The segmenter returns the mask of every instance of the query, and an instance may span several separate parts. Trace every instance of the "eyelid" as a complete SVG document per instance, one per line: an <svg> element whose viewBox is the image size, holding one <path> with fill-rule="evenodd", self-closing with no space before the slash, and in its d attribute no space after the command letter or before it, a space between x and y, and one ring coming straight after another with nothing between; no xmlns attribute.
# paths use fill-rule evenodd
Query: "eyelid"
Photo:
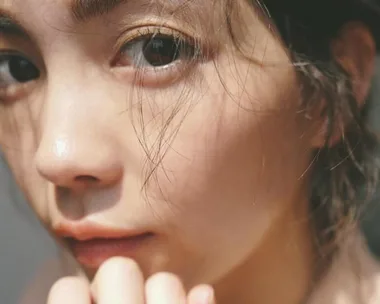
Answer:
<svg viewBox="0 0 380 304"><path fill-rule="evenodd" d="M160 35L172 37L179 42L187 45L193 48L194 54L191 61L205 62L215 57L219 52L218 48L214 45L203 39L198 35L192 35L171 27L154 24L155 25L147 25L130 28L124 32L124 34L120 35L115 45L115 50L112 58L110 62L111 66L116 66L116 63L123 52L123 48L127 46L129 43L138 42L139 39L149 38L149 36Z"/></svg>
<svg viewBox="0 0 380 304"><path fill-rule="evenodd" d="M10 36L6 35L2 36L0 33L0 53L8 53L12 55L16 55L24 57L34 64L41 71L45 70L44 62L38 47L34 43L34 42L24 38L10 35Z"/></svg>
<svg viewBox="0 0 380 304"><path fill-rule="evenodd" d="M18 56L23 57L32 62L33 61L29 59L28 56L27 56L22 53L21 52L10 49L1 49L0 47L0 58L6 56Z"/></svg>
<svg viewBox="0 0 380 304"><path fill-rule="evenodd" d="M189 34L179 30L173 28L155 24L145 24L147 25L137 26L129 29L123 32L123 34L119 36L115 45L115 51L119 52L122 47L129 42L142 38L153 35L164 35L171 36L179 40L183 40L191 44L201 45L200 41L201 41L199 37L194 37L194 35Z"/></svg>
<svg viewBox="0 0 380 304"><path fill-rule="evenodd" d="M196 38L175 29L154 25L148 25L132 29L119 39L117 46L117 52L111 62L111 66L122 75L129 78L136 86L161 87L166 86L176 82L185 77L190 70L197 65L195 63L202 61L206 57L204 51L207 48ZM155 36L161 37L165 36L175 41L181 49L186 50L189 48L193 49L188 57L181 51L182 56L168 65L160 66L153 66L145 67L138 64L133 60L125 64L118 64L122 57L128 62L130 57L127 53L127 49L142 41L149 40ZM139 81L135 83L136 78Z"/></svg>
<svg viewBox="0 0 380 304"><path fill-rule="evenodd" d="M175 32L171 29L167 29L157 28L156 26L149 28L138 29L129 34L129 38L125 39L121 44L116 54L113 58L111 62L111 66L115 67L119 66L118 63L122 56L123 57L127 48L134 44L153 37L156 36L164 36L173 37L174 40L178 40L178 43L182 43L186 44L190 47L195 50L195 55L193 59L199 57L199 54L202 54L202 50L199 50L199 46L194 41L190 41L194 38L183 37L179 32ZM170 68L163 66L151 68L156 71L159 70L161 71L170 69L178 64L170 64ZM136 66L133 67L136 68Z"/></svg>

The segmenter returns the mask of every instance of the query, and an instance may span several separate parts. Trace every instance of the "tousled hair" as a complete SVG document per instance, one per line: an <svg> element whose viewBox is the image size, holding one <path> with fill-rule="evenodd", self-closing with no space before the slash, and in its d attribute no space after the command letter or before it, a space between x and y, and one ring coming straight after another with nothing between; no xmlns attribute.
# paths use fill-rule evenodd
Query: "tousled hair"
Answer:
<svg viewBox="0 0 380 304"><path fill-rule="evenodd" d="M346 231L358 218L363 205L363 188L366 192L365 199L369 199L373 193L378 182L379 164L375 152L377 145L377 137L369 128L367 122L368 104L360 109L353 91L353 84L349 75L333 56L331 49L332 40L337 36L343 25L350 21L363 22L373 31L374 37L378 37L374 23L377 17L373 11L363 6L361 0L328 0L308 1L292 0L286 1L266 0L259 3L265 10L269 20L275 25L280 37L289 50L301 86L303 101L302 106L306 113L306 109L316 103L325 102L325 108L323 113L328 124L328 129L324 146L314 152L313 163L311 169L311 181L309 193L310 211L312 224L319 252L323 260L331 259L334 253L339 248L340 236L344 237ZM338 143L333 146L329 145L331 134L338 129L341 137ZM248 0L257 6L258 0Z"/></svg>

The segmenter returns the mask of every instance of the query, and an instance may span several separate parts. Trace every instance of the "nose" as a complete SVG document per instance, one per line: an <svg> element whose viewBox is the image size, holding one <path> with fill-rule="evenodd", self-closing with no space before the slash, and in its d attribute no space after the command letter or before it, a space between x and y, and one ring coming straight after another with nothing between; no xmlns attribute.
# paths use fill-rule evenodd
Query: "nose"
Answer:
<svg viewBox="0 0 380 304"><path fill-rule="evenodd" d="M74 189L79 189L85 186L108 186L115 183L121 178L122 172L122 168L114 154L105 143L98 142L92 137L81 136L77 134L73 134L59 137L57 133L57 137L51 136L46 136L40 145L38 151L36 158L36 166L38 171L44 178L57 186ZM48 133L53 133L51 129Z"/></svg>
<svg viewBox="0 0 380 304"><path fill-rule="evenodd" d="M109 110L100 104L108 103L98 103L95 96L86 96L81 88L69 90L50 90L44 104L42 124L40 128L40 138L36 154L35 162L36 168L40 175L57 186L73 189L81 189L88 186L108 186L116 183L120 180L123 173L123 165L120 156L120 150L117 145L111 125L105 123L113 120L107 118L111 115Z"/></svg>

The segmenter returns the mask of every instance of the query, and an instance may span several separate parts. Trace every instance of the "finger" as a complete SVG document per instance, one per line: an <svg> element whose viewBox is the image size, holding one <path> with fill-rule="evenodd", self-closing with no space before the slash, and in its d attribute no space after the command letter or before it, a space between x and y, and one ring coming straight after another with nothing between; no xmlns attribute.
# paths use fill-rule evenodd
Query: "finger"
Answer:
<svg viewBox="0 0 380 304"><path fill-rule="evenodd" d="M112 258L104 263L100 268L97 273L92 287L93 295L97 304L123 304L127 303L138 304L144 304L144 281L142 273L136 262L132 260L124 258Z"/></svg>
<svg viewBox="0 0 380 304"><path fill-rule="evenodd" d="M214 291L212 287L208 285L199 285L191 290L188 296L188 304L215 304L215 296Z"/></svg>
<svg viewBox="0 0 380 304"><path fill-rule="evenodd" d="M59 280L54 284L49 293L47 304L66 304L68 303L73 304L91 304L91 296L89 284L82 278L72 277L68 277Z"/></svg>
<svg viewBox="0 0 380 304"><path fill-rule="evenodd" d="M181 282L175 275L166 273L159 273L149 278L146 284L146 304L186 304L186 295L185 291Z"/></svg>

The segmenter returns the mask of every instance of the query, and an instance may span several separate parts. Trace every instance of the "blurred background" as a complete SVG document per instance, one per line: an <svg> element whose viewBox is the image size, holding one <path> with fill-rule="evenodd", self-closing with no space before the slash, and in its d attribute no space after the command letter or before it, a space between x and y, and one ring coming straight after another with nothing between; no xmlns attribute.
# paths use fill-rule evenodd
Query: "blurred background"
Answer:
<svg viewBox="0 0 380 304"><path fill-rule="evenodd" d="M0 298L1 303L8 304L19 304L21 295L26 287L33 279L36 274L38 268L42 267L46 260L50 260L54 257L58 258L58 249L53 241L43 229L37 221L15 185L8 171L5 163L1 158L0 165Z"/></svg>

